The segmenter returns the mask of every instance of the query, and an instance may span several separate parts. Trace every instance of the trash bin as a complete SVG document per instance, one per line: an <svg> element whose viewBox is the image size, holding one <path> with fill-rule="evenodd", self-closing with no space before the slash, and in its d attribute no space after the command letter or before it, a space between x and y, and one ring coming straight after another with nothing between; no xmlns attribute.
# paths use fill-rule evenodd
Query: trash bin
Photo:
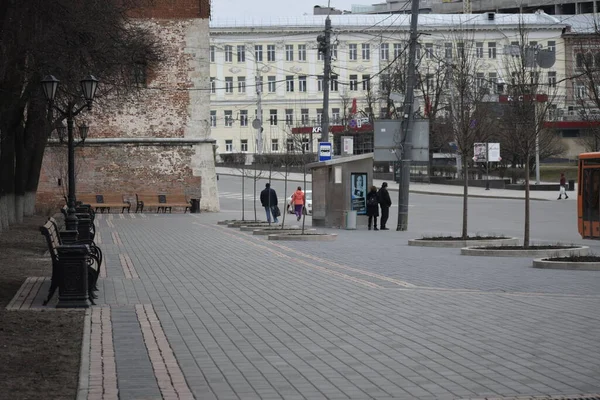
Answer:
<svg viewBox="0 0 600 400"><path fill-rule="evenodd" d="M569 180L568 183L568 191L574 191L574 188L575 180Z"/></svg>
<svg viewBox="0 0 600 400"><path fill-rule="evenodd" d="M358 211L350 210L346 210L348 211L344 211L345 229L350 230L356 230L357 212Z"/></svg>
<svg viewBox="0 0 600 400"><path fill-rule="evenodd" d="M200 213L200 199L191 199L191 202L190 213Z"/></svg>

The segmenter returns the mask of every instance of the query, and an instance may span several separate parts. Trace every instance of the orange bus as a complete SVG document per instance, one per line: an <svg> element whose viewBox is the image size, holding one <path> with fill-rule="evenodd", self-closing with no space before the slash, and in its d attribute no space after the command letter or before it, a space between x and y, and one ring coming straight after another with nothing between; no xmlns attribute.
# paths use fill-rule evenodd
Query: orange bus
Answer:
<svg viewBox="0 0 600 400"><path fill-rule="evenodd" d="M595 152L591 153L583 153L579 155L578 168L578 193L577 197L578 219L578 229L582 238L591 239L600 239L600 152Z"/></svg>

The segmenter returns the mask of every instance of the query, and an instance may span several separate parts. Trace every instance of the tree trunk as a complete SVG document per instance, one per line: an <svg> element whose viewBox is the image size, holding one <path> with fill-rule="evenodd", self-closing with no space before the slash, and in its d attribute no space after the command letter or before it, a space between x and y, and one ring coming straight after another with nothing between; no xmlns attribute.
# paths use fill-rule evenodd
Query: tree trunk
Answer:
<svg viewBox="0 0 600 400"><path fill-rule="evenodd" d="M305 195L302 212L302 229L301 233L304 234L305 232L305 223L306 211L305 213L306 207L306 164L304 161L303 170L303 186Z"/></svg>
<svg viewBox="0 0 600 400"><path fill-rule="evenodd" d="M15 141L14 130L7 132L3 132L2 139L3 139L2 148L2 152L0 152L0 194L3 198L3 223L7 230L9 225L15 223L14 189L15 177L15 156L14 152L15 146ZM13 128L13 124L11 124L9 129Z"/></svg>
<svg viewBox="0 0 600 400"><path fill-rule="evenodd" d="M256 174L256 168L255 166L253 181L253 199L254 217L254 221L258 221L257 214L257 209L256 205L257 197L257 182L258 178Z"/></svg>
<svg viewBox="0 0 600 400"><path fill-rule="evenodd" d="M525 166L525 212L524 235L523 244L524 248L528 248L530 244L530 189L529 185L530 181L529 168L529 157L526 157Z"/></svg>
<svg viewBox="0 0 600 400"><path fill-rule="evenodd" d="M7 209L7 197L0 194L0 226L1 224L4 231L9 230L8 210Z"/></svg>
<svg viewBox="0 0 600 400"><path fill-rule="evenodd" d="M36 102L32 106L32 114L41 116L33 121L35 126L26 126L26 140L31 141L26 144L28 153L30 153L28 168L28 172L26 177L24 207L24 215L29 216L35 214L35 201L46 147L48 138L48 133L50 129L47 119L43 118L45 111L45 104ZM39 126L43 126L46 123L46 129L40 129ZM28 123L32 116L28 115Z"/></svg>
<svg viewBox="0 0 600 400"><path fill-rule="evenodd" d="M287 205L288 207L287 200L287 196L288 176L288 169L289 167L287 161L285 165L284 187L284 191L283 195L284 203L282 208L283 212L281 229L283 229L285 224L285 220L287 213Z"/></svg>
<svg viewBox="0 0 600 400"><path fill-rule="evenodd" d="M36 191L26 191L24 198L24 203L23 210L24 216L31 216L35 214L36 196Z"/></svg>
<svg viewBox="0 0 600 400"><path fill-rule="evenodd" d="M463 183L463 199L462 232L461 236L463 240L466 240L468 236L468 182L469 178L468 169L468 163L466 155L465 157L462 157L463 168L464 174L463 173L464 178Z"/></svg>
<svg viewBox="0 0 600 400"><path fill-rule="evenodd" d="M241 176L242 182L242 221L246 220L245 219L245 174L245 166L242 166L242 178Z"/></svg>

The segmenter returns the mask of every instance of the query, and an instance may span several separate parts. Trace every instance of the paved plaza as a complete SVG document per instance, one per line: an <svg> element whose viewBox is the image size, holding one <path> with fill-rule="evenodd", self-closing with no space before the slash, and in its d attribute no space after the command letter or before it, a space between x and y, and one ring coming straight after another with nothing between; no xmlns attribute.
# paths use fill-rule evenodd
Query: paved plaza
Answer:
<svg viewBox="0 0 600 400"><path fill-rule="evenodd" d="M106 266L100 285L98 304L87 313L79 399L460 399L494 397L582 395L600 393L600 275L596 272L533 269L529 258L460 257L458 249L432 249L409 247L406 242L438 223L442 231L459 230L460 215L455 212L444 218L460 199L425 195L411 195L411 232L333 231L339 235L335 242L269 242L266 238L216 224L218 220L239 218L240 198L222 198L222 214L98 214L98 241L105 254ZM534 214L534 236L554 241L563 233L569 240L580 242L561 219L570 219L569 203L539 201L535 207L547 207ZM472 199L472 207L481 217L473 221L481 226L499 221L498 233L520 231L520 224L507 221L507 215L523 203L515 200ZM238 181L221 177L220 191L233 194Z"/></svg>

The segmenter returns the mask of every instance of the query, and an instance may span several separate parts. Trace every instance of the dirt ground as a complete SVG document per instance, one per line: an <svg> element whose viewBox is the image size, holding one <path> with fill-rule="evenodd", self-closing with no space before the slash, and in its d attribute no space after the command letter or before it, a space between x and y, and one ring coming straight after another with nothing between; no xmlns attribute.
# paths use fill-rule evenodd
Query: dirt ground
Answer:
<svg viewBox="0 0 600 400"><path fill-rule="evenodd" d="M22 400L29 399L75 399L78 381L84 312L79 310L21 311L7 311L6 307L26 278L30 276L51 276L51 259L43 256L47 247L39 229L48 217L35 216L26 218L22 225L12 225L10 231L0 232L0 399Z"/></svg>

